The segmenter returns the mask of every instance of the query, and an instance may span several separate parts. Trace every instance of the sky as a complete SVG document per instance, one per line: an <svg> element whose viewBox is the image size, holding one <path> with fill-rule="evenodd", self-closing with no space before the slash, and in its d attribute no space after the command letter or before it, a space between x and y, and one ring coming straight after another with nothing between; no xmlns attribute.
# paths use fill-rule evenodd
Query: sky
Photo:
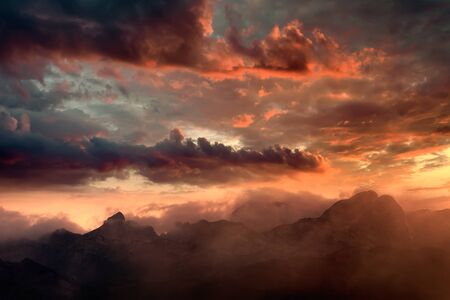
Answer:
<svg viewBox="0 0 450 300"><path fill-rule="evenodd" d="M406 210L450 208L450 3L445 0L340 1L336 0L238 0L234 1L216 0L103 1L95 0L7 0L0 3L0 218L12 220L24 228L63 226L80 231L94 228L117 209L135 217L157 220L174 214L182 220L197 217L216 218L251 196L276 199L296 195L331 201L368 189L393 195Z"/></svg>

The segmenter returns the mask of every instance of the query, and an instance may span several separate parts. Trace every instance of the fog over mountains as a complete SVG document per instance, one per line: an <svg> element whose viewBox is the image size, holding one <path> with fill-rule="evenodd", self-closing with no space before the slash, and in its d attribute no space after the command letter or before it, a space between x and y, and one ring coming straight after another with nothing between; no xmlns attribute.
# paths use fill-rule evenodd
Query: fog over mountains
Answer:
<svg viewBox="0 0 450 300"><path fill-rule="evenodd" d="M278 217L270 214L286 210L283 202L276 203L276 210L254 205L258 212L251 214L252 205L242 206L231 215L232 220L208 221L181 224L166 233L158 233L151 227L127 220L122 213L118 212L106 220L102 226L86 234L78 234L62 229L47 234L36 240L3 241L0 246L0 299L450 299L450 211L418 211L406 214L392 197L369 191L359 193L350 198L338 201L317 217L297 219L288 224L274 226ZM258 214L270 222L265 224L255 220Z"/></svg>

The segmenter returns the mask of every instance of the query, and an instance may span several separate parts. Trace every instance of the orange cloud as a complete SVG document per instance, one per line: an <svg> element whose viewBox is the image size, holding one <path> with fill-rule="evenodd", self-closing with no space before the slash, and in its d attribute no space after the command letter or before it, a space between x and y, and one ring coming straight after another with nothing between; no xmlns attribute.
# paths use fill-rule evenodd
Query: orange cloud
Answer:
<svg viewBox="0 0 450 300"><path fill-rule="evenodd" d="M272 108L265 112L263 116L265 121L268 121L274 117L282 114L286 113L286 111L275 108Z"/></svg>
<svg viewBox="0 0 450 300"><path fill-rule="evenodd" d="M242 114L233 118L232 121L233 127L238 128L245 128L250 126L250 125L254 123L254 118L255 116L251 114Z"/></svg>
<svg viewBox="0 0 450 300"><path fill-rule="evenodd" d="M258 92L258 96L261 97L267 96L268 95L272 93L266 91L263 87L261 87Z"/></svg>

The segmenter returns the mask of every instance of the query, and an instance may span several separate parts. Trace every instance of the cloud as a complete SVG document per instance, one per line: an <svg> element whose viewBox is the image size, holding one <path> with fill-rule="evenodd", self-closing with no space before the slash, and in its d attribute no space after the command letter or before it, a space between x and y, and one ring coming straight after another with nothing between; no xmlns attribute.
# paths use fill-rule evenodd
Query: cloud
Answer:
<svg viewBox="0 0 450 300"><path fill-rule="evenodd" d="M227 34L227 39L234 50L248 58L252 61L251 67L272 70L304 72L309 71L314 64L330 69L337 69L336 61L334 56L338 56L338 44L319 30L315 30L310 38L303 33L301 21L295 20L282 27L275 25L271 32L263 39L254 41L251 46L246 46L239 30L235 28L230 29Z"/></svg>
<svg viewBox="0 0 450 300"><path fill-rule="evenodd" d="M5 111L0 111L0 129L6 130L9 131L15 131L17 128L18 121L7 112Z"/></svg>
<svg viewBox="0 0 450 300"><path fill-rule="evenodd" d="M209 30L205 17L207 17L207 1L201 0L184 1L180 0L172 1L156 1L144 2L134 0L126 3L115 1L106 5L100 1L84 1L78 0L69 2L60 0L54 1L43 0L39 1L22 0L1 2L0 13L3 21L2 30L2 42L0 48L0 59L4 61L13 58L35 54L73 56L81 57L85 56L96 55L122 61L141 64L154 62L169 65L195 65L199 59L198 48L204 36Z"/></svg>
<svg viewBox="0 0 450 300"><path fill-rule="evenodd" d="M212 143L204 138L198 138L196 142L190 139L185 139L179 130L175 129L170 133L170 137L152 146L117 143L101 138L94 138L78 142L70 142L59 139L52 139L29 132L0 131L0 176L5 182L47 184L73 184L85 182L91 178L102 178L110 176L117 176L133 168L153 182L202 184L223 183L245 179L263 179L271 174L282 174L288 172L320 171L325 159L321 156L298 150L276 146L257 151L243 148L235 149L220 143Z"/></svg>
<svg viewBox="0 0 450 300"><path fill-rule="evenodd" d="M127 214L127 218L144 225L149 225L155 228L156 231L161 233L171 231L175 229L179 223L195 223L201 220L213 221L224 220L228 220L240 223L253 230L263 232L271 229L279 225L293 223L302 218L318 217L334 200L305 192L299 192L293 193L278 189L261 188L263 189L246 190L239 194L235 199L227 201L189 201L184 203L170 204L159 204L155 203L147 205L141 208L135 213Z"/></svg>
<svg viewBox="0 0 450 300"><path fill-rule="evenodd" d="M135 0L125 3L115 1L106 6L100 1L89 1L76 0L69 3L62 0L53 1L47 0L34 1L28 0L2 2L0 6L0 15L4 21L2 28L2 38L0 46L0 61L9 68L16 63L35 57L45 57L56 61L66 57L88 59L96 57L151 67L170 66L182 67L209 72L229 72L241 69L252 70L256 69L299 72L326 70L337 71L344 58L340 53L338 44L324 33L316 29L308 37L303 33L300 22L295 20L282 27L275 26L265 38L255 40L251 46L247 46L240 29L233 25L224 38L213 34L212 19L215 3L211 0L194 0L156 1L144 2ZM115 76L112 72L104 69L100 75Z"/></svg>
<svg viewBox="0 0 450 300"><path fill-rule="evenodd" d="M72 140L76 141L97 136L107 136L108 130L96 120L95 120L89 115L78 109L68 109L66 110L29 111L13 110L18 117L21 121L22 127L27 126L28 131L32 130L32 132L49 138L56 139ZM22 115L27 115L28 119L24 120Z"/></svg>
<svg viewBox="0 0 450 300"><path fill-rule="evenodd" d="M127 214L127 218L143 225L148 225L154 227L157 232L162 233L174 230L179 223L194 223L201 220L215 221L228 218L230 204L221 202L209 202L193 201L179 204L172 204L168 205L164 204L151 204L144 207L136 214ZM156 212L162 214L157 217L152 215Z"/></svg>
<svg viewBox="0 0 450 300"><path fill-rule="evenodd" d="M444 60L448 61L447 51L449 44L442 38L445 36L448 23L446 16L450 8L445 0L428 1L424 0L400 1L375 3L369 0L364 0L356 2L344 2L336 0L304 1L300 4L296 1L282 0L275 2L268 0L254 1L236 0L228 5L228 15L242 13L242 21L238 24L258 24L262 31L270 30L274 23L282 23L297 18L303 21L308 28L320 28L334 36L339 36L340 41L352 50L356 50L365 47L373 47L377 48L381 45L393 53L408 54L412 52L419 54L421 59L437 62ZM226 23L217 31L226 31ZM424 45L423 40L429 41ZM435 47L436 43L442 47Z"/></svg>
<svg viewBox="0 0 450 300"><path fill-rule="evenodd" d="M232 119L234 129L235 128L245 128L250 126L254 121L254 115L248 114L243 114L237 116Z"/></svg>
<svg viewBox="0 0 450 300"><path fill-rule="evenodd" d="M261 149L278 144L319 152L348 177L361 176L402 179L397 175L412 174L419 166L412 156L449 144L448 43L446 37L448 6L442 1L406 1L375 3L368 1L342 3L332 0L295 2L290 0L270 1L163 1L145 3L133 0L125 4L114 1L106 7L98 1L43 1L19 0L0 3L0 14L5 17L0 36L0 104L8 108L9 112L0 113L0 127L18 133L17 129L52 139L70 141L78 148L83 143L91 145L94 138L122 146L142 143L152 145L163 139L171 127L186 128L190 135L231 141L252 149ZM170 157L166 166L150 169L125 159L120 168L110 163L99 172L97 166L79 167L63 172L74 177L72 181L56 171L40 175L42 183L49 176L60 182L82 182L105 176L123 176L130 167L156 182L186 182L194 184L206 184L248 179L268 179L296 169L274 164L220 163L210 158L199 167L190 158ZM436 159L425 167L438 167L448 162L444 159ZM28 122L21 117L22 112L28 116L31 127L21 126ZM327 76L334 72L353 76Z"/></svg>
<svg viewBox="0 0 450 300"><path fill-rule="evenodd" d="M266 231L280 225L293 223L303 218L307 218L318 217L330 204L332 200L305 192L292 193L277 189L261 189L257 190L249 190L241 194L239 198L237 199L233 209L230 214L229 220L241 223L254 230L261 231Z"/></svg>
<svg viewBox="0 0 450 300"><path fill-rule="evenodd" d="M45 234L49 233L55 230L64 228L65 229L74 232L83 232L84 230L79 226L71 221L64 215L49 216L35 215L25 215L15 211L6 210L0 206L0 241L12 239L29 238L33 239L38 238Z"/></svg>
<svg viewBox="0 0 450 300"><path fill-rule="evenodd" d="M4 109L0 106L0 131L16 132L14 131L25 133L25 132L29 132L31 128L29 115L25 112L22 112L18 118L15 117L10 114L10 112Z"/></svg>
<svg viewBox="0 0 450 300"><path fill-rule="evenodd" d="M279 115L285 114L288 111L281 110L276 108L272 108L263 113L263 117L265 121L268 121L273 118L278 116Z"/></svg>

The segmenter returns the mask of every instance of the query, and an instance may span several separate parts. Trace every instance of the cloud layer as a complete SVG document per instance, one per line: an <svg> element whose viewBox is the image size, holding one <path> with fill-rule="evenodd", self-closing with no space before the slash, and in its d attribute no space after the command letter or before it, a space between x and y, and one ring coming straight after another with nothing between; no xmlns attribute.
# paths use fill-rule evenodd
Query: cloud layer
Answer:
<svg viewBox="0 0 450 300"><path fill-rule="evenodd" d="M265 38L253 40L250 47L240 28L232 26L225 37L213 36L212 19L214 1L206 0L144 2L135 0L126 2L114 1L105 6L101 1L88 2L79 0L68 2L62 0L54 1L43 0L37 1L22 0L18 1L6 1L0 5L0 15L3 21L0 51L0 60L7 64L15 60L19 61L24 57L47 57L56 60L62 57L71 57L89 59L95 57L146 66L175 66L210 72L227 72L242 69L257 69L302 72L310 71L310 66L315 65L338 72L337 59L344 60L344 56L340 54L337 43L322 32L316 30L308 36L303 32L300 21L293 21L282 27L275 26Z"/></svg>
<svg viewBox="0 0 450 300"><path fill-rule="evenodd" d="M62 215L53 216L31 215L25 215L15 211L6 210L0 206L0 241L26 238L31 239L38 238L45 234L48 234L58 229L64 229L78 233L83 232L82 228L69 220L66 216Z"/></svg>
<svg viewBox="0 0 450 300"><path fill-rule="evenodd" d="M204 138L198 138L196 142L185 138L178 129L171 130L169 138L152 146L136 145L113 142L102 138L94 138L76 143L57 139L52 139L33 133L16 131L17 121L13 118L4 114L4 128L0 132L0 176L5 182L44 184L71 184L82 183L89 179L120 175L132 168L153 182L171 183L180 182L194 184L216 184L245 179L263 179L272 175L296 171L304 172L321 170L324 162L324 157L299 150L276 146L259 151L241 148L236 150L221 143L212 143Z"/></svg>
<svg viewBox="0 0 450 300"><path fill-rule="evenodd" d="M210 185L231 185L242 192L252 184L285 184L284 189L323 189L329 196L352 191L359 186L375 186L381 189L400 186L402 190L434 188L432 197L441 197L448 190L436 188L445 186L450 165L450 118L448 16L450 7L444 0L384 1L376 4L372 1L344 2L335 0L305 1L186 0L162 1L109 1L106 6L102 1L24 0L8 1L0 3L0 176L3 185L15 189L20 185L30 185L44 190L55 184L86 184L109 177L124 178L132 171L155 183ZM179 128L193 139L186 139L175 130L168 139L167 134L172 128ZM288 176L306 171L322 171L319 176L313 175ZM129 187L134 183L120 181ZM150 185L149 189L162 186Z"/></svg>
<svg viewBox="0 0 450 300"><path fill-rule="evenodd" d="M164 64L172 64L183 65L196 64L199 55L198 48L208 24L202 21L206 16L206 1L202 0L186 1L162 1L152 2L133 1L129 2L115 1L111 2L106 5L100 1L37 1L21 0L19 1L5 1L0 6L0 14L2 18L2 44L0 50L0 59L7 60L23 55L46 54L77 56L101 55L105 57L139 64L154 61Z"/></svg>
<svg viewBox="0 0 450 300"><path fill-rule="evenodd" d="M179 224L188 223L195 223L202 220L210 221L229 220L235 222L240 223L253 230L261 232L269 230L283 224L289 224L299 220L299 219L319 216L332 201L323 197L305 192L287 192L281 189L275 189L264 188L260 189L247 190L239 194L234 200L226 201L192 201L174 204L154 203L143 206L134 213L126 213L126 217L143 225L148 225L154 227L157 232L162 233L174 230Z"/></svg>

